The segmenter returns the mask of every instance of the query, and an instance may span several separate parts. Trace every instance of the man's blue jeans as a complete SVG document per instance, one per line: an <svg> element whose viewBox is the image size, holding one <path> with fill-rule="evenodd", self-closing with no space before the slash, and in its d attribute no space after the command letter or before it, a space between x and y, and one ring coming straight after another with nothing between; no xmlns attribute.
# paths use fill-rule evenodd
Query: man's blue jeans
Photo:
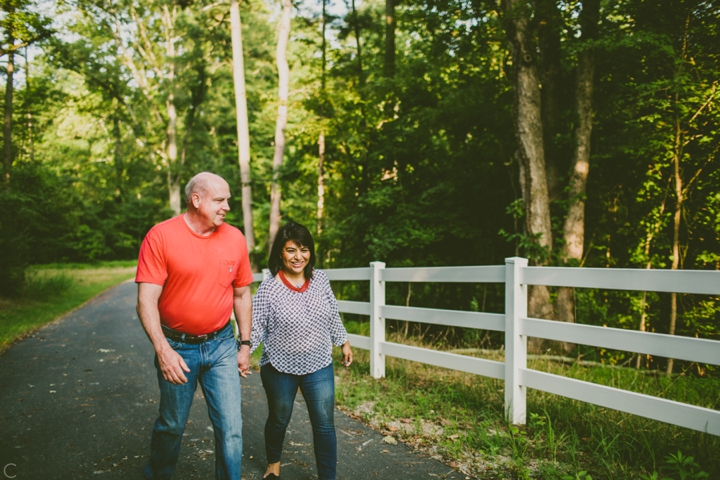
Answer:
<svg viewBox="0 0 720 480"><path fill-rule="evenodd" d="M207 403L210 420L214 428L215 446L215 479L220 480L241 480L242 444L241 389L237 361L237 349L232 327L228 325L216 338L199 344L190 344L169 339L170 346L181 355L191 372L185 374L188 380L185 384L175 385L165 380L155 358L161 396L159 416L154 425L151 443L151 455L144 473L146 479L169 479L174 472L178 459L184 430L198 383L201 387Z"/></svg>
<svg viewBox="0 0 720 480"><path fill-rule="evenodd" d="M267 463L275 463L280 461L286 429L290 420L297 391L299 387L305 400L312 425L315 455L319 480L336 480L337 445L334 421L334 376L332 364L315 372L305 375L294 375L280 372L271 365L266 363L261 369L261 378L268 398L269 414L265 429L265 438L267 458Z"/></svg>

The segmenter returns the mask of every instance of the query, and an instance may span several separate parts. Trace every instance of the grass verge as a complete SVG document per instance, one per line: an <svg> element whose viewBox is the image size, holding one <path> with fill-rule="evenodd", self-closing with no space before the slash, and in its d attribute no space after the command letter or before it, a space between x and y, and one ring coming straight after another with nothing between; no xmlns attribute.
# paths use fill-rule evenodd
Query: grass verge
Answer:
<svg viewBox="0 0 720 480"><path fill-rule="evenodd" d="M20 297L10 299L0 297L0 354L17 340L80 306L98 294L124 281L134 277L137 262L129 261L105 262L95 265L73 264L56 264L30 267L26 273L27 282Z"/></svg>
<svg viewBox="0 0 720 480"><path fill-rule="evenodd" d="M336 390L339 408L374 428L473 477L513 479L533 478L566 480L581 479L683 479L720 478L720 438L537 391L529 390L527 400L528 421L526 426L508 425L503 416L503 382L496 380L392 358L386 358L386 378L377 380L370 377L368 351L355 349L355 363L348 369L338 369ZM717 409L720 396L720 380L687 376L665 377L650 376L631 369L563 365L540 359L531 362L530 368Z"/></svg>

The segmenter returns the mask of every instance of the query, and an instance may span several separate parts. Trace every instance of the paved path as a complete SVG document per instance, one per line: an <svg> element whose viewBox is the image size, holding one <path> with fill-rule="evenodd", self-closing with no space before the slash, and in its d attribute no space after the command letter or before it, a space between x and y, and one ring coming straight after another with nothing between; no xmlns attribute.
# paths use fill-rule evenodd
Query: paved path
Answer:
<svg viewBox="0 0 720 480"><path fill-rule="evenodd" d="M153 363L153 352L135 314L136 288L133 283L125 283L101 295L83 307L15 345L0 356L0 478L34 479L138 479L148 456L151 426L157 415L158 391ZM436 478L463 479L467 477L432 459L418 457L402 444L394 446L381 444L382 436L336 410L339 456L338 479L362 479ZM184 438L176 479L212 479L214 470L212 433L204 401L199 387ZM262 433L267 411L260 375L256 373L243 382L244 452L243 479L261 479L265 464ZM286 479L316 479L311 432L306 409L299 394L298 401L285 443L282 476Z"/></svg>

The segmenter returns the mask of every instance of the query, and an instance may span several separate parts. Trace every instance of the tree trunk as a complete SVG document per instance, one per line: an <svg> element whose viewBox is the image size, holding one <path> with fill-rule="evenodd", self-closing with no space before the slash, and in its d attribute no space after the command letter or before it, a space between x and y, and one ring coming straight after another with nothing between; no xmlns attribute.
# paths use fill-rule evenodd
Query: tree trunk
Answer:
<svg viewBox="0 0 720 480"><path fill-rule="evenodd" d="M324 173L325 151L325 130L321 128L318 140L318 157L317 204L317 233L318 237L322 234L323 226L324 204ZM325 117L326 111L325 105L326 95L325 89L326 87L326 55L327 45L326 32L327 16L326 12L327 0L322 0L322 52L321 75L321 118Z"/></svg>
<svg viewBox="0 0 720 480"><path fill-rule="evenodd" d="M675 146L673 154L673 171L676 200L673 222L672 264L670 269L675 270L679 269L681 264L680 241L679 236L681 224L681 217L684 199L683 181L680 169L680 164L682 153L682 131L679 117L676 115L676 125ZM670 322L668 335L675 335L677 316L677 292L672 292L671 297ZM666 374L671 376L674 366L674 360L670 358L667 365ZM675 100L676 105L680 102L676 93Z"/></svg>
<svg viewBox="0 0 720 480"><path fill-rule="evenodd" d="M171 209L175 215L179 215L181 211L180 179L177 150L177 134L176 130L177 116L174 100L174 95L171 93L168 98L166 105L168 120L168 125L166 130L167 144L167 148L166 152L168 163L168 179L169 201Z"/></svg>
<svg viewBox="0 0 720 480"><path fill-rule="evenodd" d="M533 252L531 260L534 265L545 265L552 248L552 237L550 213L545 164L541 109L541 98L535 53L536 47L529 31L529 20L517 6L521 3L517 0L504 0L503 4L506 16L506 28L510 43L510 49L513 60L515 91L515 132L518 146L517 157L520 163L521 181L524 194L526 229L527 235L533 237L539 252ZM529 291L528 314L532 317L550 319L554 317L548 288L544 286L530 286ZM543 342L533 338L529 343L529 349L534 352L540 351Z"/></svg>
<svg viewBox="0 0 720 480"><path fill-rule="evenodd" d="M563 246L563 262L579 265L584 251L584 230L586 186L589 171L593 108L592 102L594 83L594 56L591 48L585 48L579 54L578 59L576 91L577 125L575 132L575 146L569 183L568 210L563 229L563 235L565 242ZM585 0L580 18L583 40L592 40L596 38L597 24L599 17L599 0ZM574 290L570 288L563 287L558 289L557 307L560 320L573 323L575 319ZM574 344L564 343L562 348L568 353L574 348Z"/></svg>
<svg viewBox="0 0 720 480"><path fill-rule="evenodd" d="M116 113L113 116L113 134L115 142L114 157L114 161L116 181L116 192L118 201L122 201L123 197L123 170L122 147L122 139L120 125L119 115ZM116 101L115 103L116 112L119 108Z"/></svg>
<svg viewBox="0 0 720 480"><path fill-rule="evenodd" d="M13 160L12 129L13 101L13 85L14 63L14 53L12 49L14 41L12 29L8 33L8 42L10 49L7 54L8 58L6 68L6 84L4 114L4 180L5 188L9 190L10 182L10 176Z"/></svg>
<svg viewBox="0 0 720 480"><path fill-rule="evenodd" d="M324 204L324 172L325 150L325 136L324 131L321 130L319 137L318 144L319 149L318 168L317 193L318 197L317 202L317 233L318 237L322 234L323 226Z"/></svg>
<svg viewBox="0 0 720 480"><path fill-rule="evenodd" d="M325 94L326 82L326 54L327 46L326 33L327 17L326 10L327 0L322 0L322 44L321 79L321 93L323 96L322 100L323 102L323 116L325 112L324 109Z"/></svg>
<svg viewBox="0 0 720 480"><path fill-rule="evenodd" d="M321 126L318 141L318 166L317 189L317 213L316 211L317 232L316 249L319 249L318 241L323 233L323 224L325 196L324 174L326 145L325 144L325 133L324 126ZM322 0L322 48L320 105L319 114L321 123L327 114L326 101L326 59L327 41L326 36L327 16L326 12L327 0ZM318 253L317 257L321 266L323 257Z"/></svg>
<svg viewBox="0 0 720 480"><path fill-rule="evenodd" d="M180 188L180 167L178 163L177 132L177 113L174 95L175 81L175 43L174 20L174 10L172 15L167 6L163 6L163 22L165 26L165 48L168 61L168 71L167 78L170 91L166 103L166 109L168 117L168 122L166 130L166 138L167 142L166 153L168 164L168 179L169 201L170 207L175 215L180 215L182 207Z"/></svg>
<svg viewBox="0 0 720 480"><path fill-rule="evenodd" d="M385 54L383 68L383 76L390 81L388 84L388 91L385 98L384 115L387 119L392 119L395 115L396 100L394 79L396 70L396 44L395 39L396 27L395 6L396 0L385 0Z"/></svg>
<svg viewBox="0 0 720 480"><path fill-rule="evenodd" d="M358 74L359 84L361 88L360 95L364 100L364 93L365 79L364 74L362 50L361 46L360 31L359 19L357 10L355 0L352 0L351 4L353 15L353 26L355 35L356 43L358 66ZM364 119L364 113L363 116Z"/></svg>
<svg viewBox="0 0 720 480"><path fill-rule="evenodd" d="M231 5L231 20L233 63L233 70L237 123L239 165L241 182L241 188L244 232L248 251L252 253L255 248L254 229L253 225L250 156L249 124L247 110L246 87L244 73L244 57L241 32L241 21L239 11L239 4L237 0L232 0ZM251 260L253 271L258 271L257 265Z"/></svg>
<svg viewBox="0 0 720 480"><path fill-rule="evenodd" d="M674 270L681 268L680 237L681 218L685 194L680 164L682 159L684 142L684 132L682 128L679 113L680 97L678 92L674 93L675 126L675 138L672 158L674 183L676 200L673 222L673 238L672 251L673 257L671 269ZM674 336L677 322L677 292L671 293L671 301L670 322L668 334ZM685 24L685 34L683 39L682 52L683 61L687 61L687 39L690 17L689 12ZM674 365L674 359L670 358L667 365L666 373L669 377L672 373Z"/></svg>
<svg viewBox="0 0 720 480"><path fill-rule="evenodd" d="M280 217L281 191L279 183L279 171L283 161L285 142L285 137L284 133L287 123L289 80L289 70L286 55L287 45L289 36L292 4L290 0L282 0L283 6L276 53L279 83L278 87L279 101L275 135L275 146L273 164L273 176L271 188L271 202L268 250L271 248L280 225Z"/></svg>
<svg viewBox="0 0 720 480"><path fill-rule="evenodd" d="M34 151L34 139L33 132L32 115L30 106L31 104L29 99L32 95L30 87L30 70L29 63L28 46L25 49L25 70L26 90L28 98L26 101L27 105L26 112L27 110L28 144L30 160L33 164L35 160Z"/></svg>
<svg viewBox="0 0 720 480"><path fill-rule="evenodd" d="M395 74L395 68L396 64L395 57L396 50L395 45L395 32L396 28L395 11L395 0L386 0L385 5L386 34L385 39L385 53L383 74L387 78L394 78Z"/></svg>
<svg viewBox="0 0 720 480"><path fill-rule="evenodd" d="M365 108L365 86L366 82L364 73L362 47L361 40L359 18L355 0L351 0L351 4L353 15L353 27L356 41L357 57L358 79L358 91L360 98L360 111L361 115L360 122L359 135L363 140L367 145L367 134L368 130L367 125L367 118ZM370 182L369 169L370 164L367 153L367 150L363 150L358 164L360 171L359 173L360 181L358 192L361 195L368 191Z"/></svg>
<svg viewBox="0 0 720 480"><path fill-rule="evenodd" d="M541 88L542 114L542 123L548 192L551 201L560 199L563 193L563 187L562 180L567 167L567 160L562 158L560 150L555 140L558 135L560 127L561 105L561 76L562 72L561 63L561 32L563 28L563 21L556 0L537 0L536 5L536 20L538 27L538 45L541 59L538 63Z"/></svg>

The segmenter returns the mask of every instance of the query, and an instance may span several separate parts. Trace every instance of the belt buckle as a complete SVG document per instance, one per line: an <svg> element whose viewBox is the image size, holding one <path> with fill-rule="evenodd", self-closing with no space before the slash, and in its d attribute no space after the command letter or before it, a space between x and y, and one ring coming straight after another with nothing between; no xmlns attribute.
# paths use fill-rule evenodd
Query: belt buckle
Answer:
<svg viewBox="0 0 720 480"><path fill-rule="evenodd" d="M197 340L201 343L206 341L208 339L208 335L206 334L202 334L204 335L200 335L196 336Z"/></svg>

